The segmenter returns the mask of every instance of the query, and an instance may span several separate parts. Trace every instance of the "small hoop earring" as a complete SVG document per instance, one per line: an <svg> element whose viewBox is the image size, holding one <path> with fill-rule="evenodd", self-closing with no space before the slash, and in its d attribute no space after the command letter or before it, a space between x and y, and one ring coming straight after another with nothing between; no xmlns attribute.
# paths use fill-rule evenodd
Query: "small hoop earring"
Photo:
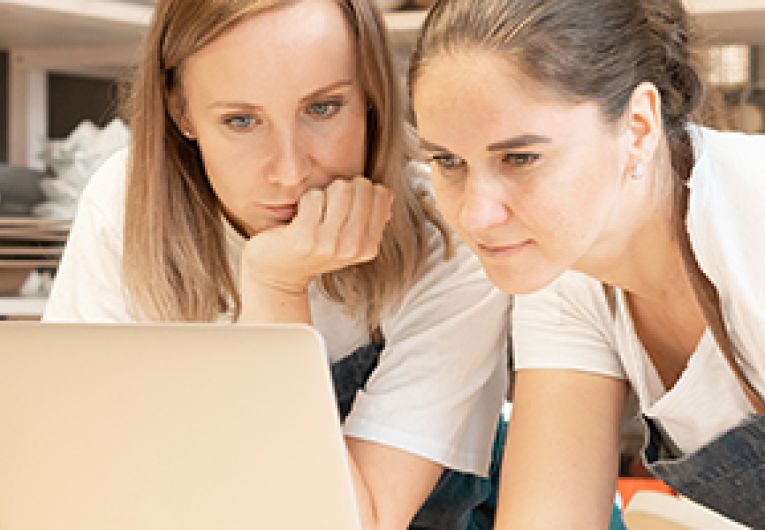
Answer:
<svg viewBox="0 0 765 530"><path fill-rule="evenodd" d="M636 180L641 179L645 172L645 165L641 162L636 162L635 166L631 174L631 179Z"/></svg>

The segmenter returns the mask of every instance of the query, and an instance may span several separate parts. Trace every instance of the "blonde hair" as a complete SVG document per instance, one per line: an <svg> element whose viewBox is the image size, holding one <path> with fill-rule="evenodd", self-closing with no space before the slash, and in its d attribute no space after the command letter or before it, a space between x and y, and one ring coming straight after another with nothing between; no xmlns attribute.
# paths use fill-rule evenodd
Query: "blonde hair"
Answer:
<svg viewBox="0 0 765 530"><path fill-rule="evenodd" d="M179 72L184 60L246 18L291 3L296 0L159 0L146 40L143 60L137 72L128 109L132 133L128 172L123 252L124 282L131 307L150 319L160 321L209 321L231 308L237 318L242 304L227 255L221 206L208 181L197 147L183 136L169 114L169 99L178 82ZM368 100L366 176L391 188L395 196L392 219L386 229L378 256L371 262L321 276L320 286L331 299L344 304L349 312L364 312L371 328L377 325L382 311L400 298L403 292L421 273L429 253L430 224L434 225L444 239L449 255L449 236L430 203L414 191L404 174L407 157L411 152L407 144L400 92L381 16L368 0L335 0L345 14L355 40L360 80Z"/></svg>

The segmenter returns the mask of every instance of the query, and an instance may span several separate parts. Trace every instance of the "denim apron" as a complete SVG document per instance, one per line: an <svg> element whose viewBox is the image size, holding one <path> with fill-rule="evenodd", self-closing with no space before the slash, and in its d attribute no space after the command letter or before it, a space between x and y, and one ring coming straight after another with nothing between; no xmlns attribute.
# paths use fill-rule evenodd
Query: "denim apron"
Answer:
<svg viewBox="0 0 765 530"><path fill-rule="evenodd" d="M432 492L409 526L409 530L492 530L495 517L501 464L508 424L500 418L492 450L492 456L488 478L445 469ZM357 349L350 355L332 364L331 370L340 418L343 422L353 404L357 391L365 386L368 379L377 366L383 346L379 344L371 344ZM615 505L609 530L624 530L620 510Z"/></svg>
<svg viewBox="0 0 765 530"><path fill-rule="evenodd" d="M430 496L414 518L409 528L415 530L490 530L493 524L496 507L496 494L498 490L499 474L507 423L500 422L494 443L490 475L486 478L450 470L444 471ZM350 355L332 364L331 370L340 418L342 422L351 410L357 391L365 386L367 381L377 366L383 346L379 344L372 344L357 349Z"/></svg>
<svg viewBox="0 0 765 530"><path fill-rule="evenodd" d="M745 375L738 360L736 348L725 329L720 296L716 288L702 270L698 261L685 265L691 267L689 276L697 299L720 351L756 414L737 425L694 452L684 456L656 418L643 415L646 431L646 443L642 455L647 468L679 493L732 519L756 529L765 529L765 402ZM682 229L679 239L687 254L694 255L688 234ZM689 189L687 185L681 188L681 211L688 211ZM717 307L717 314L709 308Z"/></svg>
<svg viewBox="0 0 765 530"><path fill-rule="evenodd" d="M642 455L647 468L679 493L732 519L756 529L765 529L765 402L745 375L738 360L737 351L727 332L722 318L716 319L708 318L705 310L705 316L720 351L755 413L738 425L725 432L701 448L687 455L683 455L671 438L656 419L643 416L646 427L646 444ZM697 278L703 278L694 288L703 308L702 298L698 293L704 289L710 295L713 304L720 308L720 298L716 289L697 266Z"/></svg>
<svg viewBox="0 0 765 530"><path fill-rule="evenodd" d="M643 458L649 470L679 493L736 521L756 529L765 529L765 415L746 420L698 450L683 456L657 420L643 416L646 427L646 446L643 452Z"/></svg>

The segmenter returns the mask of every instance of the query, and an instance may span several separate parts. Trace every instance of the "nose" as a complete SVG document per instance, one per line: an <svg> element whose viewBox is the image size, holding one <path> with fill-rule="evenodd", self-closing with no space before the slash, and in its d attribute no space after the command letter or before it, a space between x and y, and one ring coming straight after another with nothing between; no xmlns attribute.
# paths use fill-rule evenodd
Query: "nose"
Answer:
<svg viewBox="0 0 765 530"><path fill-rule="evenodd" d="M269 161L267 172L269 181L284 187L294 187L308 179L310 168L309 155L293 130L274 131L274 137L269 148L270 152L266 155Z"/></svg>
<svg viewBox="0 0 765 530"><path fill-rule="evenodd" d="M511 212L506 203L501 184L498 179L491 175L471 175L466 178L463 199L460 212L460 222L465 230L471 233L480 233L486 230L504 223L509 219Z"/></svg>

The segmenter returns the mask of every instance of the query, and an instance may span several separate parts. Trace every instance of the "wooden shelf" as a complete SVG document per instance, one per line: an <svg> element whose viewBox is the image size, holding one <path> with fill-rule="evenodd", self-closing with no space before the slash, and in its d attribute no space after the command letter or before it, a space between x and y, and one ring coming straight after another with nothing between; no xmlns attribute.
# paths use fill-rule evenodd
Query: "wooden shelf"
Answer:
<svg viewBox="0 0 765 530"><path fill-rule="evenodd" d="M93 46L103 47L134 46L139 43L151 18L152 8L144 5L103 0L0 0L0 47L11 49L44 49L66 47L71 48Z"/></svg>
<svg viewBox="0 0 765 530"><path fill-rule="evenodd" d="M23 48L82 47L86 46L113 47L138 44L151 17L152 7L141 3L110 0L0 0L0 48ZM685 0L687 6L714 42L740 42L765 43L765 0ZM395 39L413 40L425 17L423 10L389 12L385 14L386 21Z"/></svg>
<svg viewBox="0 0 765 530"><path fill-rule="evenodd" d="M765 44L765 0L684 0L690 12L694 15L699 26L704 32L703 36L711 43L734 43Z"/></svg>
<svg viewBox="0 0 765 530"><path fill-rule="evenodd" d="M765 44L765 0L684 0L687 7L706 36L706 40L711 43L736 43ZM389 28L395 36L401 35L404 39L413 40L425 18L425 11L402 11L386 13L386 18Z"/></svg>
<svg viewBox="0 0 765 530"><path fill-rule="evenodd" d="M15 49L79 48L94 46L110 48L138 45L151 18L152 7L143 4L111 0L0 0L0 48ZM425 11L391 11L385 14L385 19L394 38L414 39L425 16Z"/></svg>
<svg viewBox="0 0 765 530"><path fill-rule="evenodd" d="M706 36L706 40L711 43L738 43L765 44L765 0L684 0L687 7ZM389 28L394 35L400 35L407 39L413 40L425 18L425 11L402 11L386 13L386 18Z"/></svg>

